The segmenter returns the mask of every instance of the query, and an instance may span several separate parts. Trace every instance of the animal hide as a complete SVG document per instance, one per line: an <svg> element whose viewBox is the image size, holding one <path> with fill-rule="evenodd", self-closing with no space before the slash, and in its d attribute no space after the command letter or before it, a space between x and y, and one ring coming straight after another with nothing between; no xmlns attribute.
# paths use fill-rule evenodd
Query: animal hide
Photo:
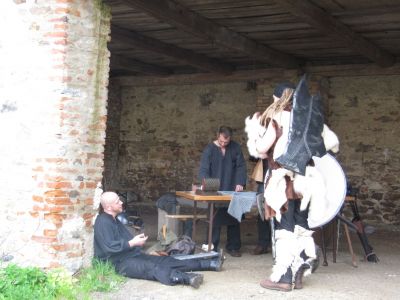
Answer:
<svg viewBox="0 0 400 300"><path fill-rule="evenodd" d="M282 155L285 151L288 143L289 133L289 126L291 116L290 112L286 111L281 111L283 112L277 113L274 117L274 119L282 129L282 134L281 136L276 143L274 150L273 156L274 160L275 160Z"/></svg>
<svg viewBox="0 0 400 300"><path fill-rule="evenodd" d="M276 218L279 223L281 218L280 208L287 202L286 193L285 194L286 188L286 183L285 176L287 175L291 177L294 173L290 171L283 168L277 169L272 171L271 177L265 190L264 195L266 203L276 212Z"/></svg>
<svg viewBox="0 0 400 300"><path fill-rule="evenodd" d="M302 194L302 197L300 209L305 210L309 206L308 220L320 220L322 216L324 216L327 208L326 189L325 183L323 178L319 171L315 167L307 166L305 176L300 175L296 174L294 178L294 190L298 193Z"/></svg>
<svg viewBox="0 0 400 300"><path fill-rule="evenodd" d="M280 230L276 230L275 233L276 245L275 243L276 251L276 256L275 263L273 267L272 272L270 276L270 280L274 282L278 282L282 276L286 273L287 269L291 266L297 254L297 241L296 237L294 233L287 230L282 229Z"/></svg>
<svg viewBox="0 0 400 300"><path fill-rule="evenodd" d="M250 155L256 158L260 158L260 154L258 153L256 144L258 139L264 135L266 130L266 128L260 124L259 120L259 116L256 112L256 114L254 114L252 118L250 116L245 119L245 132L247 133L248 139L247 144L248 150Z"/></svg>
<svg viewBox="0 0 400 300"><path fill-rule="evenodd" d="M337 136L325 123L324 125L322 135L324 142L324 146L325 144L326 151L331 151L335 153L337 153L339 150L339 141Z"/></svg>

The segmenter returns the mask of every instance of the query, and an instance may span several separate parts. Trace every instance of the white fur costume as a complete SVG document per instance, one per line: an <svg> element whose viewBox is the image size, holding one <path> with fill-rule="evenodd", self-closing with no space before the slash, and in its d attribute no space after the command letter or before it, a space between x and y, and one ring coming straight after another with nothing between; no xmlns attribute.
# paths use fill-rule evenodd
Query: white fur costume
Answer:
<svg viewBox="0 0 400 300"><path fill-rule="evenodd" d="M277 169L269 172L269 181L264 193L266 202L276 213L276 218L279 223L281 220L280 208L287 202L286 193L286 185L285 176L289 176L293 182L295 192L302 195L300 209L304 210L309 206L308 220L319 219L325 213L327 202L325 197L326 193L325 185L323 177L315 167L307 166L306 171L304 176L296 174L291 171L284 168ZM276 259L270 279L274 282L278 282L290 267L294 276L301 266L316 258L315 247L314 241L312 237L313 231L307 229L296 225L293 232L281 229L275 231L276 245ZM261 125L258 115L254 115L252 118L248 117L245 121L245 131L248 135L248 140L247 144L250 154L255 157L261 158L265 158L265 153L259 153L258 149L263 149L263 140L267 129ZM282 135L278 140L275 146L273 156L274 159L282 155L285 150L288 139L288 135L290 120L290 112L284 111L275 115L274 119L282 129ZM324 125L322 135L326 150L336 152L339 150L339 141L335 133L329 129L328 125ZM303 251L308 258L305 261L300 255ZM304 274L307 275L312 272L310 270Z"/></svg>
<svg viewBox="0 0 400 300"><path fill-rule="evenodd" d="M309 218L314 219L319 218L324 213L326 205L325 196L326 192L323 178L315 167L307 166L305 175L296 174L289 170L282 168L272 171L268 176L270 177L268 186L266 188L264 194L267 204L275 210L277 220L280 221L280 209L287 201L285 193L286 185L284 176L288 175L293 181L295 191L303 195L301 207L303 211L310 203L309 212ZM247 117L245 121L245 131L248 136L248 140L247 144L250 155L260 158L261 156L257 149L257 145L261 145L266 129L260 122L258 116L253 116L253 118ZM274 159L283 154L288 138L288 131L290 119L290 113L285 111L277 114L274 118L283 129L282 135L277 142L273 153ZM339 141L336 135L325 123L322 134L326 150L335 152L339 152Z"/></svg>

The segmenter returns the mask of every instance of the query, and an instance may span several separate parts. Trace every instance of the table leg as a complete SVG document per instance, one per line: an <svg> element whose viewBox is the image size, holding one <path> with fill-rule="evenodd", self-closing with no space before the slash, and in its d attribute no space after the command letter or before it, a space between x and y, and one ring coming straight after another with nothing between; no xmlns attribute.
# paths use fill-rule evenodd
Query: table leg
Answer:
<svg viewBox="0 0 400 300"><path fill-rule="evenodd" d="M338 222L336 218L334 218L333 221L332 228L332 232L333 254L333 263L336 263L337 251L337 235L336 237L337 230L336 232L337 222Z"/></svg>
<svg viewBox="0 0 400 300"><path fill-rule="evenodd" d="M322 244L323 260L324 258L323 262L323 266L328 266L327 257L327 253L326 253L327 251L325 241L325 235L324 233L325 229L322 225L321 230L321 240Z"/></svg>
<svg viewBox="0 0 400 300"><path fill-rule="evenodd" d="M209 227L208 234L208 252L210 252L211 251L212 237L213 222L214 214L214 203L210 202L208 203L209 217L209 224L208 229Z"/></svg>
<svg viewBox="0 0 400 300"><path fill-rule="evenodd" d="M196 231L197 215L197 203L198 202L194 201L193 206L193 217L192 234L192 238L194 242L196 239Z"/></svg>

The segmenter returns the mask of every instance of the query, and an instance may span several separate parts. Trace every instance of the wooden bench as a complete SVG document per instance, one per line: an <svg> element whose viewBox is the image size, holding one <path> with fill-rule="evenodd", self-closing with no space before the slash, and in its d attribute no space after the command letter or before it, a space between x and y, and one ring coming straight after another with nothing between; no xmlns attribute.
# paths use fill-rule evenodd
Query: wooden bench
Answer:
<svg viewBox="0 0 400 300"><path fill-rule="evenodd" d="M169 215L167 213L166 218L175 219L177 219L181 221L185 221L189 219L193 219L194 217L194 215L192 214L187 214ZM207 216L205 215L196 215L196 219L207 219Z"/></svg>

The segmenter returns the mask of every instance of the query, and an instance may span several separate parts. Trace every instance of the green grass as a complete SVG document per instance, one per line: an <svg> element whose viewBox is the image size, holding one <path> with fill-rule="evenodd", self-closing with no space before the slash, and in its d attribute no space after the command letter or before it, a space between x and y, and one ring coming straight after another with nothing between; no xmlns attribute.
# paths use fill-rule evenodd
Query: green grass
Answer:
<svg viewBox="0 0 400 300"><path fill-rule="evenodd" d="M115 273L114 267L110 264L97 261L93 261L92 266L81 270L76 276L72 276L65 271L59 269L46 272L36 267L20 267L14 264L10 264L5 268L0 268L0 300L10 299L11 300L29 300L33 299L37 300L70 299L90 299L90 293L95 291L102 292L109 292L118 288L125 280L125 278Z"/></svg>
<svg viewBox="0 0 400 300"><path fill-rule="evenodd" d="M117 274L112 264L110 263L106 263L94 260L91 268L82 269L82 271L78 274L77 278L79 282L79 287L82 292L87 293L95 291L102 292L107 292L115 290L123 283L127 280L123 277Z"/></svg>

